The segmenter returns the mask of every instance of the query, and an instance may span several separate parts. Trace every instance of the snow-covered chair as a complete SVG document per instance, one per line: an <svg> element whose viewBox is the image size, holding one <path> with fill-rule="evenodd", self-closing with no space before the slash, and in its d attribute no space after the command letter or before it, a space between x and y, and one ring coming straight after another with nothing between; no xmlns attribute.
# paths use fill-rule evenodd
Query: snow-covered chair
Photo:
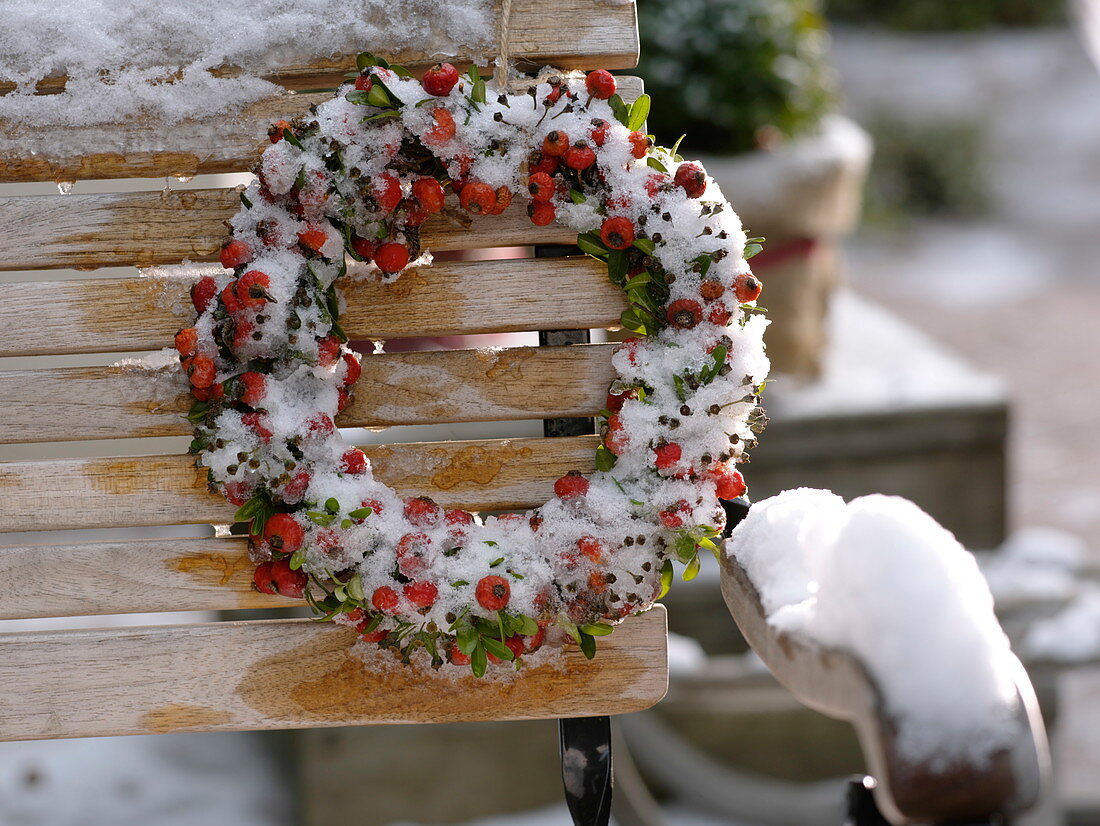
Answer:
<svg viewBox="0 0 1100 826"><path fill-rule="evenodd" d="M133 439L127 455L8 461L0 463L4 531L17 532L0 551L0 619L172 611L286 608L288 600L255 592L242 536L179 537L178 525L228 525L234 508L208 491L205 477L186 454L186 389L134 366L58 366L58 355L139 353L169 346L176 330L191 323L187 278L142 278L134 271L59 280L49 272L215 260L240 197L235 189L163 189L159 179L142 191L1 196L0 270L33 272L27 280L7 284L0 312L0 356L10 359L0 375L4 444L51 443L44 455L85 455L88 440ZM302 618L0 634L0 740L188 731L270 729L398 723L587 717L563 729L568 788L586 823L606 823L610 784L607 716L646 708L663 697L667 683L665 614L661 606L624 624L592 662L570 650L563 668L533 668L515 683L369 671L347 653L355 632ZM405 494L424 493L447 505L482 511L533 507L553 496L553 481L570 469L591 467L597 439L591 427L612 376L611 345L586 343L588 329L615 325L626 304L597 261L583 257L548 257L546 245L572 244L576 235L555 226L535 227L517 207L496 220L473 224L454 209L424 225L424 244L436 250L535 245L539 259L436 263L428 273L409 272L398 283L349 285L344 326L357 341L538 330L543 346L496 351L401 352L364 358L361 385L384 389L359 395L338 424L360 427L545 420L545 438L480 439L367 447L377 477ZM255 104L238 119L216 124L187 124L154 136L151 151L116 152L73 131L77 155L58 159L30 153L0 158L0 183L179 177L250 170L274 120L293 118L322 100L356 63L353 55L285 67L274 78L299 91ZM511 0L508 24L509 54L517 67L627 68L636 64L638 47L634 4ZM436 62L436 55L405 50L392 56L416 71ZM130 538L49 533L128 528ZM198 133L209 135L208 152L173 145ZM637 78L620 78L624 98L641 94ZM486 66L496 47L462 57ZM170 453L145 437L176 437ZM116 125L120 133L148 129L140 124ZM46 93L64 85L61 77L40 87ZM386 56L384 45L364 42L362 46ZM89 361L107 365L118 357L104 355Z"/></svg>

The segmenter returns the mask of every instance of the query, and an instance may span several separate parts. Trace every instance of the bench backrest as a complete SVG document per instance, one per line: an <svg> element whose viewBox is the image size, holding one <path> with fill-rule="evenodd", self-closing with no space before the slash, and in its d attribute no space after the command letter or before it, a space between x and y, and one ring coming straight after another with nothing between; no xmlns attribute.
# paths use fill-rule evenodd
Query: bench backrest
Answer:
<svg viewBox="0 0 1100 826"><path fill-rule="evenodd" d="M169 381L151 381L148 371L114 364L116 356L82 356L91 366L58 366L58 355L138 353L170 346L174 332L192 322L187 279L142 278L135 272L50 274L57 269L88 270L214 260L239 201L236 190L220 188L161 190L0 197L0 270L10 274L0 309L0 401L3 411L0 515L9 534L0 550L0 619L174 611L287 608L288 599L253 592L245 540L227 535L179 537L178 525L227 525L234 509L208 488L186 451L188 396ZM0 683L14 688L0 695L0 739L591 715L634 711L661 698L667 681L664 612L659 608L631 621L607 640L595 662L569 652L564 669L536 668L515 683L430 678L399 669L384 675L365 670L347 651L355 635L343 628L296 619L1 633ZM376 354L365 358L356 400L337 423L357 427L591 417L601 408L612 374L609 345ZM622 295L591 258L448 262L406 274L394 284L349 284L344 327L353 339L598 328L614 325L624 307ZM549 499L553 481L569 469L592 469L595 436L454 441L367 446L377 477L403 494L424 493L444 504L476 510L526 508ZM220 130L203 158L187 151L86 155L63 161L34 156L0 158L0 184L246 172L254 165L271 121L295 117L330 94L310 90L253 105L238 123ZM634 4L595 4L587 0L512 0L507 23L511 57L522 67L625 68L635 65L638 48ZM473 223L452 211L424 226L424 244L434 250L572 243L575 237L557 227L534 227L516 207L503 216ZM298 91L332 88L355 63L350 56L285 67L275 79ZM89 441L127 438L126 455L86 455ZM130 529L125 540L110 532L92 541L50 531ZM393 56L415 70L436 62L429 56L405 53ZM624 98L641 94L637 79L622 79ZM483 66L493 54L466 55Z"/></svg>

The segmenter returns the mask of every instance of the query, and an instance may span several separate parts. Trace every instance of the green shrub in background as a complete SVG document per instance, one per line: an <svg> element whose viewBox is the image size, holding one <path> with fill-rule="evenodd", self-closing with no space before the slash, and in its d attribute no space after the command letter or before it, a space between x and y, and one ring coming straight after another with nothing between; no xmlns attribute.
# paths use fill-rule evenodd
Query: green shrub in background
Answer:
<svg viewBox="0 0 1100 826"><path fill-rule="evenodd" d="M826 61L828 36L814 0L638 0L641 53L639 72L654 100L649 119L650 130L669 143L686 132L685 149L729 153L745 152L780 135L789 138L812 130L835 103L834 80Z"/></svg>
<svg viewBox="0 0 1100 826"><path fill-rule="evenodd" d="M988 139L980 119L950 119L916 123L899 121L895 116L882 115L871 118L864 124L875 140L875 152L867 188L867 222L886 225L895 224L917 216L969 219L982 217L989 212L991 201L988 167L986 161Z"/></svg>
<svg viewBox="0 0 1100 826"><path fill-rule="evenodd" d="M827 14L831 20L857 24L872 24L902 31L937 31L960 30L969 31L1000 27L1033 27L1062 24L1066 18L1064 3L1060 0L827 0Z"/></svg>

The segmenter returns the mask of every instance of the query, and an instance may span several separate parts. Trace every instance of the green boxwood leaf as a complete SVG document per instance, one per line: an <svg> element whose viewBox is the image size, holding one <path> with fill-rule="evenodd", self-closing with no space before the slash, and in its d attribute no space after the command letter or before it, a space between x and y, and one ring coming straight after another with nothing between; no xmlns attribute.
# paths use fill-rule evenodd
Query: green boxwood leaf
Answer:
<svg viewBox="0 0 1100 826"><path fill-rule="evenodd" d="M575 623L574 623L566 617L559 617L555 624L564 629L579 645L581 642L581 635L579 630Z"/></svg>
<svg viewBox="0 0 1100 826"><path fill-rule="evenodd" d="M626 123L627 128L633 131L641 130L649 114L651 106L651 100L649 94L643 94L631 105L628 119Z"/></svg>
<svg viewBox="0 0 1100 826"><path fill-rule="evenodd" d="M358 575L354 575L350 581L345 585L345 589L349 597L356 602L361 602L365 596L361 579Z"/></svg>
<svg viewBox="0 0 1100 826"><path fill-rule="evenodd" d="M594 232L589 232L578 235L577 244L580 249L587 254L591 255L602 260L606 259L610 252L609 248L604 245L598 234Z"/></svg>
<svg viewBox="0 0 1100 826"><path fill-rule="evenodd" d="M677 534L676 538L673 545L673 549L677 557L681 562L688 563L692 558L696 556L696 545L694 537L689 533L685 531Z"/></svg>
<svg viewBox="0 0 1100 826"><path fill-rule="evenodd" d="M617 457L606 446L601 444L597 447L595 457L595 464L597 471L606 472L614 468L617 461Z"/></svg>
<svg viewBox="0 0 1100 826"><path fill-rule="evenodd" d="M456 643L460 651L470 657L473 652L480 644L480 639L477 633L471 628L467 627L459 631L456 636Z"/></svg>
<svg viewBox="0 0 1100 826"><path fill-rule="evenodd" d="M685 581L692 581L698 574L701 567L701 562L698 554L696 553L688 563L682 575L682 579Z"/></svg>
<svg viewBox="0 0 1100 826"><path fill-rule="evenodd" d="M621 326L628 330L644 335L648 332L644 321L636 309L632 307L624 311L620 317L620 322Z"/></svg>
<svg viewBox="0 0 1100 826"><path fill-rule="evenodd" d="M663 564L660 574L661 591L657 599L661 599L669 592L674 576L674 568L671 559L666 559Z"/></svg>
<svg viewBox="0 0 1100 826"><path fill-rule="evenodd" d="M519 627L518 632L525 636L533 636L538 633L539 627L536 621L531 617L524 615L519 615L515 618L519 621Z"/></svg>
<svg viewBox="0 0 1100 826"><path fill-rule="evenodd" d="M590 660L594 658L596 653L596 642L594 636L581 632L580 637L580 648L585 657Z"/></svg>
<svg viewBox="0 0 1100 826"><path fill-rule="evenodd" d="M606 636L612 634L614 630L613 626L606 623L599 622L580 626L582 633L594 636Z"/></svg>
<svg viewBox="0 0 1100 826"><path fill-rule="evenodd" d="M291 129L284 129L282 133L283 139L292 145L299 149L304 150L304 146Z"/></svg>
<svg viewBox="0 0 1100 826"><path fill-rule="evenodd" d="M615 94L607 101L611 108L616 119L625 126L628 125L630 118L630 109L619 94Z"/></svg>
<svg viewBox="0 0 1100 826"><path fill-rule="evenodd" d="M487 669L487 657L484 647L479 644L469 654L471 657L471 670L475 677L483 677Z"/></svg>
<svg viewBox="0 0 1100 826"><path fill-rule="evenodd" d="M481 642L486 652L502 660L511 661L514 659L514 653L501 641L488 636L482 637Z"/></svg>

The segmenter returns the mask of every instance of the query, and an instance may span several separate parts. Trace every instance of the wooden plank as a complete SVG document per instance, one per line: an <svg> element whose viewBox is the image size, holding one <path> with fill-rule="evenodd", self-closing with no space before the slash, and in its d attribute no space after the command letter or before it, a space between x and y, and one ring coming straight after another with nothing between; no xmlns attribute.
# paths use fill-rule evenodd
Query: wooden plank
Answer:
<svg viewBox="0 0 1100 826"><path fill-rule="evenodd" d="M667 685L666 616L661 605L627 621L614 634L600 639L598 657L590 661L570 645L559 662L532 665L513 679L478 679L469 674L459 678L399 666L387 655L380 668L370 668L349 652L355 632L303 619L71 631L13 633L0 636L0 681L19 688L0 695L0 739L12 740L196 731L270 729L357 725L551 718L626 713L650 707L664 695Z"/></svg>
<svg viewBox="0 0 1100 826"><path fill-rule="evenodd" d="M66 157L0 155L0 183L46 181L69 181L120 178L161 178L170 176L189 177L202 173L224 173L250 170L263 147L269 144L266 134L267 126L280 119L290 119L306 113L311 105L320 104L332 95L328 92L303 94L290 94L262 100L243 109L236 118L204 121L184 121L175 128L184 143L171 150L152 151L102 152L91 151ZM131 123L112 127L114 133L125 131L125 135L111 135L115 143L122 142L136 146L163 146L163 128L152 124ZM70 129L70 145L94 147L103 143L103 129Z"/></svg>
<svg viewBox="0 0 1100 826"><path fill-rule="evenodd" d="M368 427L594 416L604 406L606 390L615 377L610 361L614 345L597 345L401 353L366 356L353 403L336 420L343 427ZM0 444L31 442L183 435L191 432L191 425L181 416L193 402L179 370L152 371L114 366L0 372L0 405L5 411L5 426L0 433Z"/></svg>
<svg viewBox="0 0 1100 826"><path fill-rule="evenodd" d="M233 538L134 540L114 542L0 547L0 619L10 619L169 611L253 609L294 607L305 602L261 593L251 589L254 564L248 560L246 539Z"/></svg>
<svg viewBox="0 0 1100 826"><path fill-rule="evenodd" d="M510 54L521 69L537 69L549 64L565 69L627 69L637 65L639 45L634 2L630 0L612 4L595 4L588 0L556 0L553 5L541 0L512 0L509 21ZM355 54L288 63L265 75L266 79L290 89L314 89L340 84L346 72L356 70ZM376 53L417 73L437 62L439 54L453 50L450 60L463 68L472 62L485 67L499 55L499 47L495 39L487 49L475 49L463 46L454 51L452 44L434 44L429 41L401 51L375 49ZM38 94L58 94L66 88L67 77L59 74L45 78L35 86ZM237 76L241 69L230 66L211 70L215 77ZM14 91L16 84L0 78L0 95Z"/></svg>
<svg viewBox="0 0 1100 826"><path fill-rule="evenodd" d="M187 177L202 173L246 172L252 168L264 146L268 145L267 130L270 124L280 119L290 119L306 113L311 105L319 104L331 97L330 91L283 95L263 100L247 107L235 118L196 122L186 121L174 128L171 136L166 135L162 126L146 123L118 125L114 131L126 131L125 136L113 135L110 142L139 146L161 146L174 135L182 142L173 149L151 152L91 152L63 158L48 158L41 155L28 156L0 155L0 183L43 181L72 181L89 179ZM105 140L101 130L89 131L83 138L79 130L71 129L68 137L73 146L102 146ZM632 99L641 94L641 80L624 77L619 79L624 99ZM606 8L593 5L587 0L582 1L594 8Z"/></svg>
<svg viewBox="0 0 1100 826"><path fill-rule="evenodd" d="M364 281L343 284L348 306L341 324L352 338L377 340L428 335L459 335L477 333L615 326L626 304L623 292L608 281L605 265L588 257L554 259L523 259L477 262L439 262L430 267L410 270L392 284ZM0 356L153 350L170 345L176 330L194 323L194 311L187 297L190 279L126 278L7 284L0 309Z"/></svg>
<svg viewBox="0 0 1100 826"><path fill-rule="evenodd" d="M140 526L185 523L214 524L231 522L234 508L219 496L208 492L205 469L196 468L192 456L151 456L0 463L0 511L6 531ZM480 440L363 446L373 465L375 477L404 495L429 495L445 506L476 510L524 509L551 499L553 482L570 470L593 471L597 436L548 439Z"/></svg>
<svg viewBox="0 0 1100 826"><path fill-rule="evenodd" d="M0 240L0 270L19 270L113 266L150 266L185 261L215 261L228 236L225 223L240 209L239 189L208 189L98 194L0 197L0 212L10 229ZM521 202L500 216L477 220L450 202L445 212L432 217L422 228L423 245L434 250L448 250L574 243L577 235L561 225L535 226L528 218Z"/></svg>

